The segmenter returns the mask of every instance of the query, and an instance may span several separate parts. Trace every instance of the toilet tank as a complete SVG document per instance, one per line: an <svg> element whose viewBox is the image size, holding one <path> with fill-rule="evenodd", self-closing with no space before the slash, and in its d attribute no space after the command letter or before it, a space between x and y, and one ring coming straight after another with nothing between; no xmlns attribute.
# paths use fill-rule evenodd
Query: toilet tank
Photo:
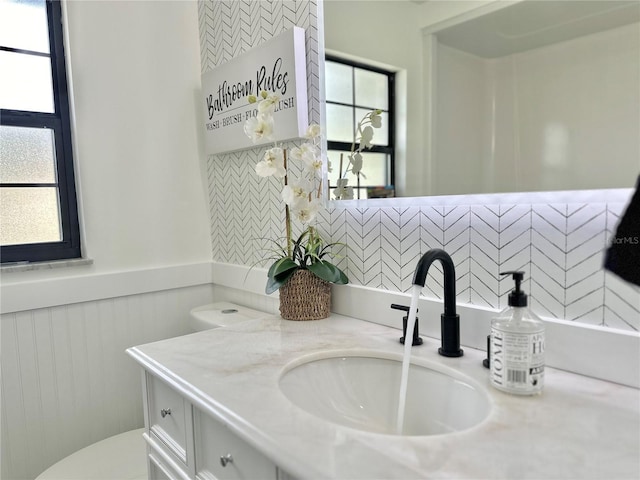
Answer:
<svg viewBox="0 0 640 480"><path fill-rule="evenodd" d="M268 316L269 312L260 311L228 302L216 302L194 308L190 311L190 329L195 332L232 325L241 322Z"/></svg>

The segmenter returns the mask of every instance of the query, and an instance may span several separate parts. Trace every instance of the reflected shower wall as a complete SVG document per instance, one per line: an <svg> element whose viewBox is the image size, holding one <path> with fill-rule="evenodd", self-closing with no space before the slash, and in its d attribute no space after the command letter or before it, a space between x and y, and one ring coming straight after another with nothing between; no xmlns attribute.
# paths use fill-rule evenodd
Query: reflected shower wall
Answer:
<svg viewBox="0 0 640 480"><path fill-rule="evenodd" d="M432 146L435 160L431 167L431 194L448 194L586 189L632 187L640 170L640 107L640 29L637 22L544 47L498 58L484 58L441 44L437 47L436 76L435 133Z"/></svg>

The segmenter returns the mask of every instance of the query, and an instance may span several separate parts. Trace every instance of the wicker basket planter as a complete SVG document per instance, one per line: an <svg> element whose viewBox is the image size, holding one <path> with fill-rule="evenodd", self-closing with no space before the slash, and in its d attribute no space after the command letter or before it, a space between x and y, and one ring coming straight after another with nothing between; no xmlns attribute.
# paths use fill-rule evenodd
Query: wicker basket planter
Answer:
<svg viewBox="0 0 640 480"><path fill-rule="evenodd" d="M308 270L298 269L284 286L279 289L280 307L280 313L283 319L299 321L315 320L326 318L330 315L331 297L331 292L330 283L317 277Z"/></svg>

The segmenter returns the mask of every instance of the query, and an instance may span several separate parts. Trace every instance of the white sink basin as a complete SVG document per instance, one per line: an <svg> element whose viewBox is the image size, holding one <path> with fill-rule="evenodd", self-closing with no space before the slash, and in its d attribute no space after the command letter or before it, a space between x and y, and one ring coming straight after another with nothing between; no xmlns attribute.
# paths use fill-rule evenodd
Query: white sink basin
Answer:
<svg viewBox="0 0 640 480"><path fill-rule="evenodd" d="M402 357L376 352L333 352L333 353L302 358L287 367L280 380L280 387L285 396L297 406L318 417L337 424L365 431L396 435L397 414L402 365ZM490 413L491 405L486 389L470 378L453 370L434 363L417 361L410 366L407 392L403 435L423 436L444 434L468 429L482 422Z"/></svg>

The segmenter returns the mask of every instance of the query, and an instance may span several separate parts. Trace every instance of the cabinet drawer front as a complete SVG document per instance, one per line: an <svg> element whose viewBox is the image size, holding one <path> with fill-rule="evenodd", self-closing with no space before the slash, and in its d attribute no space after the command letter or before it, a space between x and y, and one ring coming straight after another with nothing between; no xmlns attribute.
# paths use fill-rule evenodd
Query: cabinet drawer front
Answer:
<svg viewBox="0 0 640 480"><path fill-rule="evenodd" d="M145 434L144 437L147 445L149 480L164 480L168 479L173 480L190 480L190 476L188 472L184 470L184 466L177 460L170 453L166 451L166 446L158 441L155 437Z"/></svg>
<svg viewBox="0 0 640 480"><path fill-rule="evenodd" d="M147 374L148 414L150 431L174 454L186 465L187 461L187 426L190 422L190 405L174 390L165 383L152 375Z"/></svg>
<svg viewBox="0 0 640 480"><path fill-rule="evenodd" d="M149 480L182 480L182 478L178 476L172 468L163 462L161 458L157 454L151 453L149 456Z"/></svg>
<svg viewBox="0 0 640 480"><path fill-rule="evenodd" d="M196 453L195 457L196 471L199 478L216 478L220 480L260 480L277 479L277 470L274 463L237 436L221 423L194 408L195 435Z"/></svg>

